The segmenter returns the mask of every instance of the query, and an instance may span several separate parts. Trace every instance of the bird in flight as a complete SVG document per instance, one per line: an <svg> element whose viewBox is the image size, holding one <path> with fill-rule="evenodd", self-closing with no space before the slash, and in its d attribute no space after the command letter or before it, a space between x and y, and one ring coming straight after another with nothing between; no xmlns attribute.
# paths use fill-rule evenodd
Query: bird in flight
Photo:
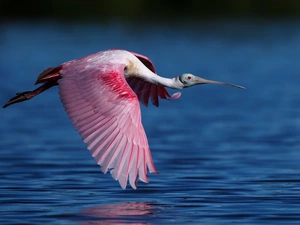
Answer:
<svg viewBox="0 0 300 225"><path fill-rule="evenodd" d="M35 90L19 93L5 104L3 108L15 103L28 100L54 86L58 85L60 98L69 117L74 126L79 133L91 154L104 173L110 172L113 178L119 182L122 188L126 188L128 181L133 189L137 188L136 184L138 179L148 184L147 170L151 173L158 173L154 166L147 139L141 120L141 112L139 102L147 106L150 99L154 106L159 106L159 99L177 99L182 95L178 92L172 95L164 88L181 89L200 84L219 84L244 89L244 87L232 84L204 79L187 73L175 78L165 78L157 75L153 64L146 56L120 49L111 49L66 62L56 67L46 69L39 75L35 84L44 83Z"/></svg>

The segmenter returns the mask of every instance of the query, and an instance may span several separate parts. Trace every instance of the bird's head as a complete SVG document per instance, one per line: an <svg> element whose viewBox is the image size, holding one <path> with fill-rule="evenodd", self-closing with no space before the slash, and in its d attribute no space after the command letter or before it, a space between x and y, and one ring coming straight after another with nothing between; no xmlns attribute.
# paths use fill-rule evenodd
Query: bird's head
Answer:
<svg viewBox="0 0 300 225"><path fill-rule="evenodd" d="M210 80L208 80L201 78L189 73L184 73L186 74L182 74L179 78L180 83L181 81L182 88L185 88L190 87L195 85L204 84L212 84L225 85L234 87L238 88L245 89L245 87L233 84L216 81Z"/></svg>

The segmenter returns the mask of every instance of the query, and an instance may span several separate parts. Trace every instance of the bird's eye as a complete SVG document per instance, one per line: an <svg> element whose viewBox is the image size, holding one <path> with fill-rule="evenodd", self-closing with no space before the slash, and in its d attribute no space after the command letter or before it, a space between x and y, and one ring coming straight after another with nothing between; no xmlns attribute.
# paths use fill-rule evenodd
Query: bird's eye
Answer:
<svg viewBox="0 0 300 225"><path fill-rule="evenodd" d="M193 79L193 75L189 74L182 74L179 78L182 83L185 84L186 84L192 81Z"/></svg>

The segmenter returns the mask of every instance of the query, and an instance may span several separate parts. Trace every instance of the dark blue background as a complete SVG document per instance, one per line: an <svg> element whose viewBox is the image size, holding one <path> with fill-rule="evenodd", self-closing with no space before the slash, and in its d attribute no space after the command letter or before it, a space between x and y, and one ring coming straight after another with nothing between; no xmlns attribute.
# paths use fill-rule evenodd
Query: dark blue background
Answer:
<svg viewBox="0 0 300 225"><path fill-rule="evenodd" d="M172 77L189 72L204 78L234 83L248 87L246 91L222 86L205 85L183 90L181 99L172 101L161 101L160 107L142 107L143 121L156 167L160 175L150 175L150 184L139 182L137 191L128 187L124 192L109 174L103 175L72 126L64 111L55 87L31 100L0 110L0 224L93 224L129 223L154 224L300 224L300 152L300 107L299 77L300 65L300 23L294 21L274 22L248 22L244 21L210 22L190 24L137 26L120 23L110 23L105 25L41 22L35 23L8 23L0 26L0 99L3 104L17 92L32 90L37 76L44 69L72 59L110 48L121 48L147 55L154 62L159 76Z"/></svg>

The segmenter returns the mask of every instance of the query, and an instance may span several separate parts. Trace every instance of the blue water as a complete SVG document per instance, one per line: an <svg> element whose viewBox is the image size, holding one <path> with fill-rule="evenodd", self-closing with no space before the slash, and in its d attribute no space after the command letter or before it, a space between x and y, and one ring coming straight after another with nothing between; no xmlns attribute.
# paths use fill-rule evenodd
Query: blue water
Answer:
<svg viewBox="0 0 300 225"><path fill-rule="evenodd" d="M137 190L122 190L109 174L103 175L72 126L65 113L55 87L31 100L0 110L0 224L217 224L300 224L300 218L300 75L300 22L295 21L273 22L213 22L169 25L129 25L116 23L108 24L60 24L39 21L35 23L4 23L0 25L0 99L3 104L17 92L33 89L36 78L42 70L69 60L114 47L126 49L146 55L151 58L161 76L172 77L188 72L205 78L234 83L248 87L246 91L223 86L203 85L184 90L180 99L172 101L161 101L160 107L142 107L143 121L156 167L160 175L150 174L150 184L139 182Z"/></svg>

